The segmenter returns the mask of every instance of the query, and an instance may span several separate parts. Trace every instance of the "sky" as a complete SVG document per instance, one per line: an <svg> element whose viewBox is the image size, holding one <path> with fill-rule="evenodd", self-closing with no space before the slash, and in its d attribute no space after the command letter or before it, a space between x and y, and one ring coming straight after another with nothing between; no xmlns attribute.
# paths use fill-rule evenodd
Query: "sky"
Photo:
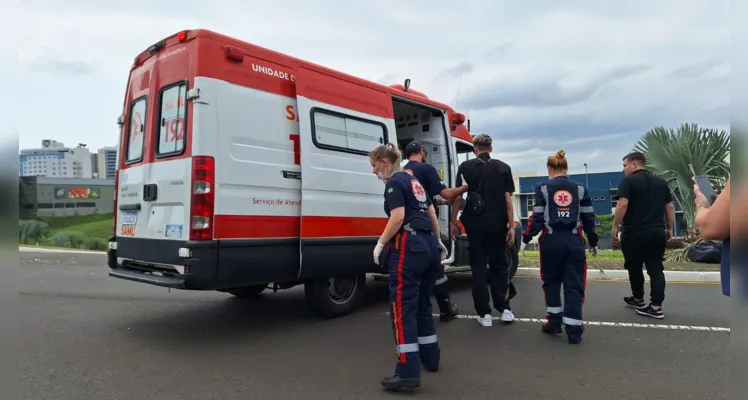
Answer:
<svg viewBox="0 0 748 400"><path fill-rule="evenodd" d="M688 0L576 1L390 0L350 2L329 0L272 2L251 0L161 0L154 2L143 0L24 0L21 5L9 0L0 0L2 7L18 15L0 28L3 37L19 39L0 42L0 75L15 77L3 83L7 96L0 96L0 128L18 131L19 148L38 147L42 139L56 139L71 147L83 142L92 150L117 144L117 118L121 111L128 70L135 55L159 40L183 29L206 28L357 76L388 85L411 79L411 87L468 115L473 133L487 132L494 137L494 156L508 162L515 171L533 171L544 174L546 157L564 148L573 174L583 172L586 162L590 172L620 170L621 160L643 133L657 126L675 128L682 123L695 122L706 127L729 130L730 92L730 8L728 0Z"/></svg>

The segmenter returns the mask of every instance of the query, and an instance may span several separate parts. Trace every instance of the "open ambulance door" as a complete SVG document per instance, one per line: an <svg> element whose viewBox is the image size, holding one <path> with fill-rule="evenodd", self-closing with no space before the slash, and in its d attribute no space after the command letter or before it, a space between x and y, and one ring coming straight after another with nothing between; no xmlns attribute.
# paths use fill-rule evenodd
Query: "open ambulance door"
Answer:
<svg viewBox="0 0 748 400"><path fill-rule="evenodd" d="M383 208L384 184L373 174L368 154L373 148L388 142L397 143L392 100L388 94L347 77L300 66L295 72L295 79L300 130L300 156L302 181L301 210L301 264L299 280L342 276L361 276L365 273L376 271L377 267L372 258L372 252L387 221Z"/></svg>

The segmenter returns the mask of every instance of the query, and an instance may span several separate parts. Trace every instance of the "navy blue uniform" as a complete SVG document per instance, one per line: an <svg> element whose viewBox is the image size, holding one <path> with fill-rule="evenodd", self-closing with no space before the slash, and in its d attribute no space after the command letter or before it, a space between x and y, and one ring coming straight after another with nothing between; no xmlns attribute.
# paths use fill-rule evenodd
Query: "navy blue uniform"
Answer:
<svg viewBox="0 0 748 400"><path fill-rule="evenodd" d="M432 165L418 162L410 161L403 168L407 170L410 170L423 187L428 195L429 199L432 199L436 196L443 190L447 188L441 181L437 170ZM452 303L449 294L448 279L443 268L442 268L439 276L434 286L433 293L440 310L440 317L442 321L447 321L456 317L458 307Z"/></svg>
<svg viewBox="0 0 748 400"><path fill-rule="evenodd" d="M397 172L386 182L384 209L389 218L391 210L404 207L405 215L402 228L387 245L385 256L389 271L389 285L391 316L396 344L397 362L395 373L397 377L408 379L419 379L421 362L428 370L437 371L439 366L440 351L437 339L430 298L432 289L441 269L440 255L441 251L438 240L432 233L432 223L428 213L428 208L431 202L424 188L415 177L406 172Z"/></svg>
<svg viewBox="0 0 748 400"><path fill-rule="evenodd" d="M587 235L590 247L597 247L598 237L595 231L595 215L587 189L584 185L562 176L535 184L535 201L532 215L523 234L523 242L528 244L533 237L542 231L539 241L540 249L540 270L545 296L548 323L542 329L548 333L561 333L561 323L565 325L569 342L576 343L580 341L583 331L582 306L585 298L586 276L587 267L585 245L582 231ZM564 307L561 303L561 289L562 283L564 288Z"/></svg>

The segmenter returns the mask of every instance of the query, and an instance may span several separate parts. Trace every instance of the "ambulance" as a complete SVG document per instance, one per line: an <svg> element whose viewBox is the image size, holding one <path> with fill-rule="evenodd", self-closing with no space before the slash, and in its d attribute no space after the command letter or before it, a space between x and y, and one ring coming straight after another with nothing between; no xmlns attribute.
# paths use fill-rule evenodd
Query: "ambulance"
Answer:
<svg viewBox="0 0 748 400"><path fill-rule="evenodd" d="M474 155L465 116L409 87L409 79L402 85L384 86L207 30L185 30L157 42L135 57L128 79L122 113L118 120L120 139L116 172L113 236L109 239L108 262L111 277L173 289L221 291L239 297L253 297L268 289L276 291L303 284L308 303L325 317L340 317L357 309L363 298L368 274L382 273L372 260L372 252L387 220L383 208L383 184L372 172L367 153L378 145L390 142L403 146L414 139L424 144L428 152L428 162L438 169L446 186L454 187L457 164ZM448 234L449 208L443 205L439 215L443 240L450 252L447 263L452 271L464 270L468 260L463 239L453 244ZM507 252L516 269L517 245Z"/></svg>

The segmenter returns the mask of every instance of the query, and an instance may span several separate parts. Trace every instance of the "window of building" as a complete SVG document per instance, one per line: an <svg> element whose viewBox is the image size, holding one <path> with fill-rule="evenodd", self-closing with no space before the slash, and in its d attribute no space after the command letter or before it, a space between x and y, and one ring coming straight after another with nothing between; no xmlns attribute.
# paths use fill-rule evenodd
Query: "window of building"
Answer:
<svg viewBox="0 0 748 400"><path fill-rule="evenodd" d="M181 154L185 147L186 119L187 102L186 100L187 84L183 82L162 89L159 102L160 106L159 122L158 147L157 155L162 156Z"/></svg>
<svg viewBox="0 0 748 400"><path fill-rule="evenodd" d="M125 151L126 155L125 162L130 163L137 162L142 160L143 154L144 141L146 121L146 113L147 97L142 97L132 103L130 111L130 119L128 129L128 137Z"/></svg>
<svg viewBox="0 0 748 400"><path fill-rule="evenodd" d="M611 208L615 208L617 206L618 196L616 195L617 191L617 187L616 189L610 189L611 201Z"/></svg>
<svg viewBox="0 0 748 400"><path fill-rule="evenodd" d="M387 142L387 132L384 124L320 109L313 109L312 113L313 125L313 141L317 147L346 152L365 155L378 146Z"/></svg>
<svg viewBox="0 0 748 400"><path fill-rule="evenodd" d="M531 196L526 196L527 206L527 210L528 214L532 213L534 205L535 204L534 201L535 200L534 195L529 195Z"/></svg>

